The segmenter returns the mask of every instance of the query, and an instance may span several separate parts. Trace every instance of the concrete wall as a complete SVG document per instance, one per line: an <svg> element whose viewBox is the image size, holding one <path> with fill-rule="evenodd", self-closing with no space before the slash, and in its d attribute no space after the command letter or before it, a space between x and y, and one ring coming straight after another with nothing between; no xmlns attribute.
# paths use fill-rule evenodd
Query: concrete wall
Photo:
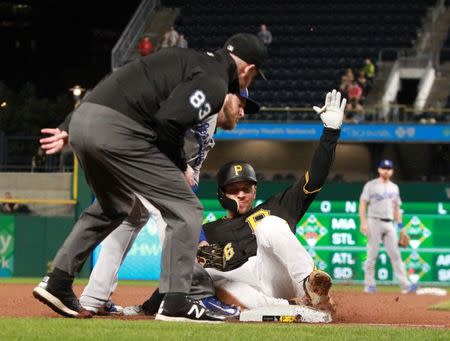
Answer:
<svg viewBox="0 0 450 341"><path fill-rule="evenodd" d="M4 197L4 192L11 192L13 198L30 199L71 199L72 177L72 173L0 173L0 197ZM56 216L73 215L74 210L72 205L53 205L31 204L27 204L34 214L49 216Z"/></svg>

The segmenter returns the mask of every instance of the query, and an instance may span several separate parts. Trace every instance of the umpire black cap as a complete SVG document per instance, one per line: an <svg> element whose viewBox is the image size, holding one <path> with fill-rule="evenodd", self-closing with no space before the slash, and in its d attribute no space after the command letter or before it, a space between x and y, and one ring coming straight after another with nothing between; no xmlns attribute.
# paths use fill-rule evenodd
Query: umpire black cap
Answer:
<svg viewBox="0 0 450 341"><path fill-rule="evenodd" d="M235 55L244 61L249 64L254 64L258 72L262 77L262 78L267 79L261 69L268 56L268 52L266 46L260 41L256 35L247 33L238 33L229 38L226 42L224 48L229 52Z"/></svg>
<svg viewBox="0 0 450 341"><path fill-rule="evenodd" d="M217 174L217 182L220 189L229 184L241 181L249 181L257 184L256 174L253 168L249 163L242 161L232 161L227 163L221 167Z"/></svg>

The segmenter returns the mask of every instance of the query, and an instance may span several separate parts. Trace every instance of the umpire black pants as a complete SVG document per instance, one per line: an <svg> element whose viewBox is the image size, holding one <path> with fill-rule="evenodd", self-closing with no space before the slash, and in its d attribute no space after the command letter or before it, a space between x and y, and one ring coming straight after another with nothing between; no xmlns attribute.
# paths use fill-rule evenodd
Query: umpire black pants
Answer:
<svg viewBox="0 0 450 341"><path fill-rule="evenodd" d="M55 257L53 266L72 275L80 270L88 256L103 239L126 219L137 216L148 217L148 213L134 194L140 194L160 210L163 218L167 224L162 253L160 292L189 292L199 233L202 221L202 206L184 178L184 174L154 145L155 135L153 131L142 126L128 117L107 107L84 102L73 114L69 128L69 139L83 169L88 183L96 196L96 201L84 211Z"/></svg>

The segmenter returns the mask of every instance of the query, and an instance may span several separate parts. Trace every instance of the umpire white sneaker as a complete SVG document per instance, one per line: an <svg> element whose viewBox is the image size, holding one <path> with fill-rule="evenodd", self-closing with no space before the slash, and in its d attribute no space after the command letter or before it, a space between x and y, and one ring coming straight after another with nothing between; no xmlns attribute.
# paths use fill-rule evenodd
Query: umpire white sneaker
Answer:
<svg viewBox="0 0 450 341"><path fill-rule="evenodd" d="M226 321L226 317L221 315L216 314L210 310L204 307L196 300L195 300L185 295L182 300L178 299L178 302L171 302L167 304L166 300L163 300L157 314L156 315L155 320L174 322L186 322L209 323L221 323Z"/></svg>

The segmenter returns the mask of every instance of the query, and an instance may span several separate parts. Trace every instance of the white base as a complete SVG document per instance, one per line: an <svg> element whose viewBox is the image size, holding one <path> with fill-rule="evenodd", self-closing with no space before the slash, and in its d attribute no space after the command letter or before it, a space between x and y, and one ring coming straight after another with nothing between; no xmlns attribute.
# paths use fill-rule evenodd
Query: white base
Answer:
<svg viewBox="0 0 450 341"><path fill-rule="evenodd" d="M443 288L429 287L430 288L425 288L417 289L416 294L419 295L430 295L441 296L445 296L447 295L447 291L444 289Z"/></svg>
<svg viewBox="0 0 450 341"><path fill-rule="evenodd" d="M245 322L275 322L298 323L328 323L332 322L332 317L330 313L313 308L304 306L292 305L286 306L267 306L243 311L240 315L240 321Z"/></svg>

